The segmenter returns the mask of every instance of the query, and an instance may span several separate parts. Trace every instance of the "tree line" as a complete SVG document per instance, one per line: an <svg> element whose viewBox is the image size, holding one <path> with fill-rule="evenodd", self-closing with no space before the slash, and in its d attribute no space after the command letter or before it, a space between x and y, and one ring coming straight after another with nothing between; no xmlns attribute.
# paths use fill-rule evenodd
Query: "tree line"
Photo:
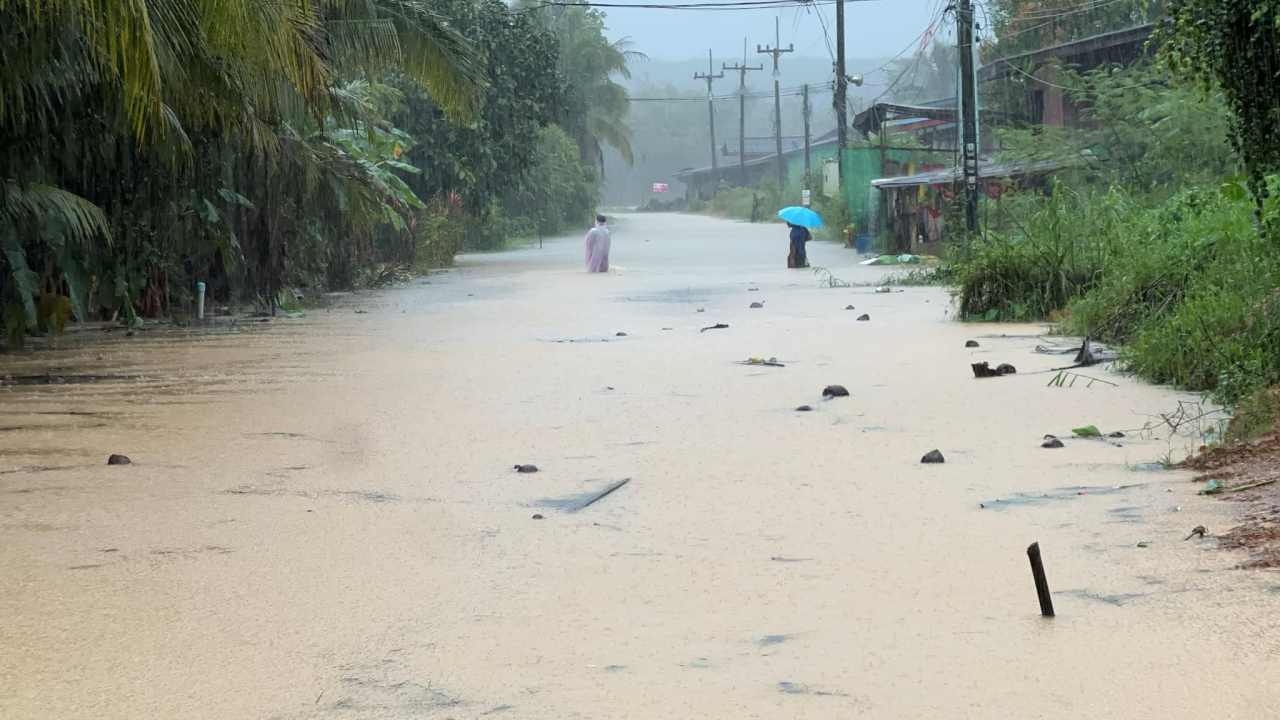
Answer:
<svg viewBox="0 0 1280 720"><path fill-rule="evenodd" d="M189 305L196 280L218 301L250 300L273 310L286 287L350 287L380 264L446 264L460 247L497 248L510 237L585 224L597 199L603 145L630 155L626 92L614 80L635 56L624 43L606 39L603 14L584 6L543 9L486 0L115 0L0 0L0 312L10 346L30 333L60 329L70 318L127 320L177 313Z"/></svg>

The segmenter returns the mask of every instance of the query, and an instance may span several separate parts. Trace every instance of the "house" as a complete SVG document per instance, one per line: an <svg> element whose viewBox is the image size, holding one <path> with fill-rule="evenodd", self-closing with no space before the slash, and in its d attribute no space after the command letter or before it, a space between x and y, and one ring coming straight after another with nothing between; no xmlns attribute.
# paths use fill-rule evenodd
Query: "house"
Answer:
<svg viewBox="0 0 1280 720"><path fill-rule="evenodd" d="M1147 23L1121 30L1100 34L1037 50L993 59L978 70L978 82L988 84L997 81L1014 81L1023 85L1026 99L1022 117L1014 119L1033 125L1068 127L1078 124L1081 110L1058 81L1061 68L1069 68L1083 72L1107 65L1129 65L1146 56L1149 51L1147 44L1155 26Z"/></svg>
<svg viewBox="0 0 1280 720"><path fill-rule="evenodd" d="M945 236L947 207L961 190L962 176L959 168L951 167L926 172L873 180L871 184L880 193L884 207L885 252L937 255ZM1030 164L1000 164L985 162L979 164L979 187L988 199L998 202L1001 196L1011 190L1043 186L1048 176L1063 166L1060 162L1044 161Z"/></svg>
<svg viewBox="0 0 1280 720"><path fill-rule="evenodd" d="M916 106L878 104L855 118L855 127L865 133L878 132L882 144L895 133L910 132L917 143L952 153L952 159L945 167L923 172L897 173L890 162L883 163L884 173L870 183L879 193L878 211L869 230L884 239L887 251L935 254L945 237L945 207L961 189L954 105L954 98L939 102ZM996 123L1008 123L1073 127L1082 121L1083 112L1057 80L1063 67L1086 71L1109 64L1130 64L1144 57L1153 26L1146 24L989 61L978 72L979 83L1011 82L1025 97L1025 102L1013 103L1019 114L1001 113L982 108L981 118L984 127ZM980 133L979 185L988 199L997 199L1011 188L1043 186L1045 178L1064 163L999 164L993 161L994 133Z"/></svg>
<svg viewBox="0 0 1280 720"><path fill-rule="evenodd" d="M720 149L721 155L718 167L686 168L675 173L675 178L686 185L686 200L710 200L722 184L743 187L758 187L767 182L776 182L777 174L776 138L748 138L745 163L738 163L736 142L726 142ZM787 186L799 185L804 173L804 141L802 136L783 136L783 159ZM820 175L824 160L834 157L836 143L835 130L810 141L810 167L813 174Z"/></svg>

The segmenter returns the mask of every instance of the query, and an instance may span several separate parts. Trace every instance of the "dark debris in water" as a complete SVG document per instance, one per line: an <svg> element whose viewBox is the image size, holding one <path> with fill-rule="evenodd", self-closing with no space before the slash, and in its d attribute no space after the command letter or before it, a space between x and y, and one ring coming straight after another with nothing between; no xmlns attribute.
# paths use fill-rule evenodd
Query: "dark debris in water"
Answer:
<svg viewBox="0 0 1280 720"><path fill-rule="evenodd" d="M827 385L822 392L822 396L827 399L838 397L849 397L850 395L849 391L842 385Z"/></svg>
<svg viewBox="0 0 1280 720"><path fill-rule="evenodd" d="M793 637L793 636L786 634L772 634L761 637L757 642L758 646L765 647L782 644Z"/></svg>

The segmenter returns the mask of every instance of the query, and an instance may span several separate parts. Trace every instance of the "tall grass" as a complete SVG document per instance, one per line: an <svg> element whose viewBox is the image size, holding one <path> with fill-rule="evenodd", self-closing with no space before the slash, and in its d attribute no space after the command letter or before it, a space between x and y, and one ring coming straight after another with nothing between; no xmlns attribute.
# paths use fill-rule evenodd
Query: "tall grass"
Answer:
<svg viewBox="0 0 1280 720"><path fill-rule="evenodd" d="M1050 198L1019 198L1011 208L1012 228L957 253L952 264L960 289L960 309L966 319L1003 320L1060 319L1066 330L1124 345L1122 357L1129 369L1154 382L1169 383L1188 389L1213 391L1217 401L1233 405L1280 381L1280 245L1270 238L1280 237L1280 215L1274 203L1267 208L1262 234L1255 223L1252 203L1231 185L1185 191L1152 207L1118 190L1092 194L1057 188Z"/></svg>
<svg viewBox="0 0 1280 720"><path fill-rule="evenodd" d="M965 319L1000 320L1026 320L1047 317L1096 285L1114 247L1112 239L1121 234L1136 209L1123 192L1082 192L1058 185L1047 198L1029 195L1014 196L1002 202L1003 228L973 241L955 254L957 280L960 287L960 310Z"/></svg>

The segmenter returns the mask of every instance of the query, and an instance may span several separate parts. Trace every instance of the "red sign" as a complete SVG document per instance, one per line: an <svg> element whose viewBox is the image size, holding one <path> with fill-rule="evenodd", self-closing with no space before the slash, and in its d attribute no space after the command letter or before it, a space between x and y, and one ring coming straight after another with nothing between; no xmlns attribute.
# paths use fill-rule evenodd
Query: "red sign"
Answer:
<svg viewBox="0 0 1280 720"><path fill-rule="evenodd" d="M653 182L650 190L654 193L666 193L669 189L669 184L662 182Z"/></svg>

